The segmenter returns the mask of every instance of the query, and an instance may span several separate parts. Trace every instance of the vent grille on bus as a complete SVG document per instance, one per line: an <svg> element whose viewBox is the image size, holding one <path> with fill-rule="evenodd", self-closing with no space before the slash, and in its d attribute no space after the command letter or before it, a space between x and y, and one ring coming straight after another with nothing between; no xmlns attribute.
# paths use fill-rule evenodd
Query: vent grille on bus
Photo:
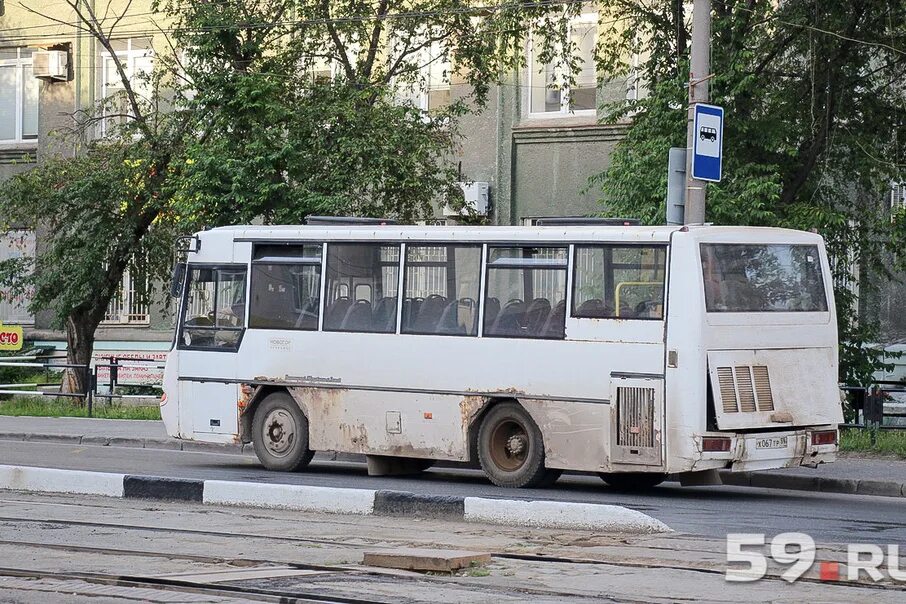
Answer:
<svg viewBox="0 0 906 604"><path fill-rule="evenodd" d="M637 447L655 447L655 392L653 388L635 387L617 387L618 404L617 431L617 444L622 446Z"/></svg>
<svg viewBox="0 0 906 604"><path fill-rule="evenodd" d="M774 406L769 375L767 366L755 366L741 365L733 367L717 367L717 374L722 406L724 413L767 411L774 411Z"/></svg>

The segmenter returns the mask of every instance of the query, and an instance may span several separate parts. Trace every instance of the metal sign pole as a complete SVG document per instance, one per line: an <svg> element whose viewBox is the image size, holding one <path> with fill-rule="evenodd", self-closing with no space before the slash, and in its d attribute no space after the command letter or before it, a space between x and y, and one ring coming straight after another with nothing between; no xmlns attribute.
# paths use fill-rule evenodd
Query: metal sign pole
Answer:
<svg viewBox="0 0 906 604"><path fill-rule="evenodd" d="M707 103L709 99L708 79L710 72L710 22L711 0L694 0L693 9L690 67L688 119L687 130L687 156L685 210L684 223L689 224L700 224L705 222L706 190L706 182L693 178L692 161L695 136L695 106L699 103Z"/></svg>

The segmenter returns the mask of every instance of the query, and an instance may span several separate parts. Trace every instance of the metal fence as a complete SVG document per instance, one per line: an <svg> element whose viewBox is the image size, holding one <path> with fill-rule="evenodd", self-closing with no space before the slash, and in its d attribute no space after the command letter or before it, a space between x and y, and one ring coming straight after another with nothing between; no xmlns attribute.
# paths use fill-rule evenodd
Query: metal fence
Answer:
<svg viewBox="0 0 906 604"><path fill-rule="evenodd" d="M840 427L894 430L906 429L906 383L902 382L881 380L867 387L859 386L841 386L841 390L848 394L852 410L856 413L855 421L844 424ZM902 402L896 400L893 395L902 395Z"/></svg>
<svg viewBox="0 0 906 604"><path fill-rule="evenodd" d="M65 362L65 355L36 355L34 356L0 357L0 367L32 368L44 370L44 380L25 383L0 384L0 395L24 395L48 397L63 397L83 400L86 407L88 416L92 418L95 402L100 399L109 403L115 399L152 399L155 395L137 394L122 394L117 392L117 388L123 386L119 381L119 369L137 367L162 369L164 365L157 359L108 357L107 362L96 362L89 364L73 364ZM49 381L50 373L63 373L68 370L82 373L81 380L84 386L81 392L62 392L62 383ZM99 381L99 371L102 367L106 376L105 381ZM162 388L161 384L142 384L150 388Z"/></svg>

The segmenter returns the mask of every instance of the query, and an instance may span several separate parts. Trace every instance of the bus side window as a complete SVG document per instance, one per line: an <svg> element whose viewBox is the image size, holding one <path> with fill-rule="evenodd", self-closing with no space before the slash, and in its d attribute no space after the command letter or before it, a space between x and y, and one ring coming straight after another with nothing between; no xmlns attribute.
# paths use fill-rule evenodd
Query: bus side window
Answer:
<svg viewBox="0 0 906 604"><path fill-rule="evenodd" d="M410 245L406 247L405 286L402 311L402 333L438 335L462 335L475 336L478 332L478 302L480 282L481 245L435 245Z"/></svg>
<svg viewBox="0 0 906 604"><path fill-rule="evenodd" d="M663 319L664 289L666 269L666 246L599 245L595 246L575 246L572 316L578 318L631 319Z"/></svg>
<svg viewBox="0 0 906 604"><path fill-rule="evenodd" d="M325 331L341 331L391 333L396 332L396 317L400 246L374 243L338 243L328 245L326 274L328 298L325 302L323 327ZM349 296L350 291L356 299Z"/></svg>
<svg viewBox="0 0 906 604"><path fill-rule="evenodd" d="M490 247L489 251L485 302L484 335L492 337L510 337L560 339L565 337L565 306L567 254L567 247ZM494 312L499 302L499 312Z"/></svg>
<svg viewBox="0 0 906 604"><path fill-rule="evenodd" d="M252 263L250 323L251 328L302 330L317 330L319 321L321 274L321 244L311 245L256 245Z"/></svg>

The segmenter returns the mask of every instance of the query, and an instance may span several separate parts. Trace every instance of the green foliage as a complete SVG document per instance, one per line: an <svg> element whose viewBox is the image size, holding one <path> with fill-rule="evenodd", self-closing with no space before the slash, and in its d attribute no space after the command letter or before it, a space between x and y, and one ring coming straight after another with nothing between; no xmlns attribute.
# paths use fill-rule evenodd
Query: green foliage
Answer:
<svg viewBox="0 0 906 604"><path fill-rule="evenodd" d="M189 3L172 0L156 4L175 20L176 44L191 51L175 70L182 74L187 85L179 92L180 104L195 112L204 126L202 135L186 149L177 183L182 214L200 224L214 225L263 219L267 223L299 222L308 214L387 216L409 221L426 216L433 204L451 200L456 172L450 161L459 137L459 118L484 106L491 85L524 61L524 48L534 23L542 25L535 45L540 56L575 63L578 49L565 38L565 22L582 8L580 4L509 3L487 6L461 0L343 0L235 0ZM470 84L473 94L424 113L411 98L427 92L430 82L424 67L432 67L447 85L454 79ZM453 71L438 73L448 59Z"/></svg>
<svg viewBox="0 0 906 604"><path fill-rule="evenodd" d="M163 271L169 262L170 222L164 211L164 204L152 182L159 179L159 166L146 142L129 140L91 144L78 156L49 158L37 167L8 179L0 191L0 206L7 224L22 224L41 229L42 249L36 259L23 257L0 262L0 285L14 295L27 292L31 296L30 309L34 313L50 310L57 326L62 328L74 314L82 314L101 320L107 304L119 285L123 271L137 258L141 258L143 269Z"/></svg>
<svg viewBox="0 0 906 604"><path fill-rule="evenodd" d="M906 459L906 430L877 430L872 435L872 430L866 429L843 429L840 434L840 451L865 454L890 455Z"/></svg>
<svg viewBox="0 0 906 604"><path fill-rule="evenodd" d="M906 77L906 4L869 0L850 5L812 0L793 0L781 3L716 0L713 4L711 101L724 107L727 115L724 137L724 181L708 185L707 221L716 223L773 226L817 231L825 237L833 263L841 347L841 381L865 384L881 364L879 355L864 345L878 341L878 324L860 313L851 285L857 280L852 267L858 266L863 278L859 280L860 296L868 295L875 281L890 279L892 270L906 268L906 217L903 212L890 216L887 203L890 182L906 180L906 115L903 110L906 92L900 84ZM686 4L675 0L638 3L627 0L605 0L600 3L605 13L621 17L606 33L612 43L601 48L599 67L610 77L630 72L629 56L645 50L639 74L648 86L648 97L607 106L609 121L631 118L627 137L617 146L608 170L591 180L602 191L602 202L610 215L637 216L651 224L663 223L665 213L666 161L670 146L685 147L689 25Z"/></svg>

